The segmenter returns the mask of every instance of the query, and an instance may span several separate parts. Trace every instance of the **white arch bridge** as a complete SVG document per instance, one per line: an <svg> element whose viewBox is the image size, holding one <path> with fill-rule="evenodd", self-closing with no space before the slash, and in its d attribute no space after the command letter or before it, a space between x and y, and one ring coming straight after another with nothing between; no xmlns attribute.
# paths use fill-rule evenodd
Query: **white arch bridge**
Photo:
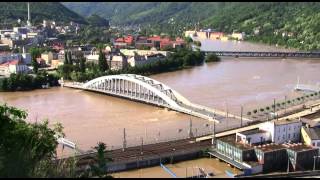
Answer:
<svg viewBox="0 0 320 180"><path fill-rule="evenodd" d="M218 117L225 116L227 113L220 111L211 109L200 105L194 104L189 101L177 92L169 87L153 79L144 76L132 74L123 74L119 75L113 75L100 77L92 80L86 83L80 83L76 82L68 83L61 84L66 87L81 89L98 92L121 97L154 105L171 109L180 112L185 113L190 115L219 123ZM241 117L233 116L236 118L240 118Z"/></svg>

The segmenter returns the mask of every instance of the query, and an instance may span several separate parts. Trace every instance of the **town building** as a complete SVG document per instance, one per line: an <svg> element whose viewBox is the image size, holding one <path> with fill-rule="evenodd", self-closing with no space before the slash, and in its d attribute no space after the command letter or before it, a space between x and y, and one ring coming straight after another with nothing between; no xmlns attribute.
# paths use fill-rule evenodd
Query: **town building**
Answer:
<svg viewBox="0 0 320 180"><path fill-rule="evenodd" d="M46 64L49 64L47 65L51 64L51 61L55 59L58 59L58 54L50 51L51 52L45 52L41 54L41 57L44 61L45 59Z"/></svg>
<svg viewBox="0 0 320 180"><path fill-rule="evenodd" d="M128 63L131 67L140 66L151 63L162 60L164 60L165 56L160 53L156 54L141 55L139 55L136 53L135 55L128 58Z"/></svg>
<svg viewBox="0 0 320 180"><path fill-rule="evenodd" d="M236 133L236 142L239 142L249 144L263 144L267 142L271 142L271 133L267 131L259 129L254 129L252 130L241 132Z"/></svg>
<svg viewBox="0 0 320 180"><path fill-rule="evenodd" d="M221 39L224 35L224 33L222 32L210 32L209 37L211 40L217 40Z"/></svg>
<svg viewBox="0 0 320 180"><path fill-rule="evenodd" d="M320 128L318 127L302 127L301 130L301 134L302 142L306 144L307 145L314 147L320 148Z"/></svg>
<svg viewBox="0 0 320 180"><path fill-rule="evenodd" d="M299 120L280 120L282 121L267 122L262 124L259 128L260 129L267 131L271 133L272 141L273 142L277 144L279 144L287 142L298 142L300 139L300 129L302 125L302 122Z"/></svg>
<svg viewBox="0 0 320 180"><path fill-rule="evenodd" d="M185 31L185 37L193 37L196 33L196 31Z"/></svg>
<svg viewBox="0 0 320 180"><path fill-rule="evenodd" d="M4 52L6 53L0 53L0 64L7 63L5 62L10 62L16 60L18 60L25 64L30 64L31 62L31 57L30 53L21 53L23 54L15 53L10 53Z"/></svg>
<svg viewBox="0 0 320 180"><path fill-rule="evenodd" d="M4 76L8 76L13 73L17 74L20 73L28 73L30 70L25 64L20 61L21 60L16 59L16 60L5 62L7 63L0 64L0 75Z"/></svg>
<svg viewBox="0 0 320 180"><path fill-rule="evenodd" d="M239 33L233 32L231 36L233 38L239 40L243 40L245 36L245 34L243 33Z"/></svg>
<svg viewBox="0 0 320 180"><path fill-rule="evenodd" d="M109 66L111 70L119 70L127 67L128 63L128 62L126 57L122 55L109 55L107 56L107 60L108 66Z"/></svg>
<svg viewBox="0 0 320 180"><path fill-rule="evenodd" d="M165 56L167 56L172 53L168 51L149 50L145 50L133 49L120 49L120 52L124 54L126 56L134 56L135 54L135 53L141 56L156 54L161 54Z"/></svg>

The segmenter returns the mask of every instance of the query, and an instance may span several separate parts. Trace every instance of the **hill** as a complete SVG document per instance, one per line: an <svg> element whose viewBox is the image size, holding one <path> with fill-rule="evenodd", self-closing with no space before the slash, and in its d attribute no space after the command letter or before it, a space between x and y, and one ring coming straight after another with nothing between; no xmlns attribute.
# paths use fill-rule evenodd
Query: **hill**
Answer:
<svg viewBox="0 0 320 180"><path fill-rule="evenodd" d="M135 25L139 24L153 27L148 29L152 33L167 32L170 34L181 33L186 29L194 28L199 21L200 27L216 29L216 30L230 33L234 31L243 32L249 35L248 40L254 41L258 41L270 44L275 44L307 50L313 50L320 49L320 20L320 3L318 2L217 2L138 2L134 3L122 2L77 2L64 2L63 4L67 7L84 16L88 16L93 14L97 14L105 18L110 20L111 24L120 25Z"/></svg>
<svg viewBox="0 0 320 180"><path fill-rule="evenodd" d="M86 23L85 19L76 13L67 8L60 3L56 2L30 2L31 19L32 23L41 23L43 19L50 20L54 20L60 22L68 22L73 21L81 24ZM23 21L26 22L28 14L27 7L27 2L0 2L0 20L1 24L12 23L16 23L19 18Z"/></svg>

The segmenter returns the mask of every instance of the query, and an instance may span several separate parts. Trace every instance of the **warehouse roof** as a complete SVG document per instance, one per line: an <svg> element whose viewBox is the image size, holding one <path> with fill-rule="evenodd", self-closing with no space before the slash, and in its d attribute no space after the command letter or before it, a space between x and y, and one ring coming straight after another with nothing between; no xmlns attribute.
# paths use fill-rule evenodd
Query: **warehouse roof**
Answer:
<svg viewBox="0 0 320 180"><path fill-rule="evenodd" d="M264 152L276 151L278 150L285 149L285 148L284 146L280 144L271 143L269 144L262 145L256 146L254 146L254 148L260 150Z"/></svg>
<svg viewBox="0 0 320 180"><path fill-rule="evenodd" d="M248 144L247 144L236 142L236 136L234 135L228 135L230 136L226 136L218 139L219 140L229 144L239 149L244 150L248 150L253 149L253 146L251 146Z"/></svg>
<svg viewBox="0 0 320 180"><path fill-rule="evenodd" d="M310 146L300 143L294 143L290 144L288 143L283 145L288 149L292 150L296 152L306 151L308 150L317 149Z"/></svg>
<svg viewBox="0 0 320 180"><path fill-rule="evenodd" d="M250 130L241 132L238 133L245 135L249 135L261 133L265 133L268 132L257 128L255 129Z"/></svg>

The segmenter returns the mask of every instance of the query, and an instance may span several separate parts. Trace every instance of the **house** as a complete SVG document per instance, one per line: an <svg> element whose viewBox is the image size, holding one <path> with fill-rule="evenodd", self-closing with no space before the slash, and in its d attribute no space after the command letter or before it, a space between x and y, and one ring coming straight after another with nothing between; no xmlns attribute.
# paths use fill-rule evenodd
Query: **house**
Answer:
<svg viewBox="0 0 320 180"><path fill-rule="evenodd" d="M146 47L150 48L154 47L154 43L150 40L139 40L135 42L135 46L137 49L141 49L142 47Z"/></svg>
<svg viewBox="0 0 320 180"><path fill-rule="evenodd" d="M128 59L128 64L132 67L144 65L146 61L144 56L136 55L132 56L129 56Z"/></svg>
<svg viewBox="0 0 320 180"><path fill-rule="evenodd" d="M196 31L185 31L185 37L193 37L195 35Z"/></svg>
<svg viewBox="0 0 320 180"><path fill-rule="evenodd" d="M272 122L267 122L262 124L259 128L266 131L271 132L272 142L279 144L286 142L293 141L291 142L296 142L300 140L300 129L302 125L302 122L299 120L298 119L294 120L289 120L285 119L285 120L276 121Z"/></svg>
<svg viewBox="0 0 320 180"><path fill-rule="evenodd" d="M231 36L233 38L239 40L243 40L245 36L245 34L243 33L237 33L233 32Z"/></svg>
<svg viewBox="0 0 320 180"><path fill-rule="evenodd" d="M306 126L308 127L302 127L301 130L301 134L302 142L303 142L307 145L314 147L320 148L320 128L318 127L310 127Z"/></svg>
<svg viewBox="0 0 320 180"><path fill-rule="evenodd" d="M58 54L53 52L45 52L41 54L41 57L44 61L45 59L46 64L51 64L51 61L54 59L58 59Z"/></svg>
<svg viewBox="0 0 320 180"><path fill-rule="evenodd" d="M112 56L108 56L107 60L108 66L109 64L110 69L115 70L117 70L122 69L127 67L128 63L128 62L126 57L122 55L110 55Z"/></svg>
<svg viewBox="0 0 320 180"><path fill-rule="evenodd" d="M13 73L17 74L20 73L28 73L30 71L28 67L19 60L15 60L1 64L0 65L0 75L4 76L8 76Z"/></svg>
<svg viewBox="0 0 320 180"><path fill-rule="evenodd" d="M212 32L209 34L209 38L212 40L216 40L221 39L222 36L223 38L224 34L223 32Z"/></svg>
<svg viewBox="0 0 320 180"><path fill-rule="evenodd" d="M196 35L199 39L207 39L208 37L208 32L202 31L198 31L197 30Z"/></svg>
<svg viewBox="0 0 320 180"><path fill-rule="evenodd" d="M60 67L58 66L65 64L58 59L53 59L51 62L51 67L56 68Z"/></svg>

